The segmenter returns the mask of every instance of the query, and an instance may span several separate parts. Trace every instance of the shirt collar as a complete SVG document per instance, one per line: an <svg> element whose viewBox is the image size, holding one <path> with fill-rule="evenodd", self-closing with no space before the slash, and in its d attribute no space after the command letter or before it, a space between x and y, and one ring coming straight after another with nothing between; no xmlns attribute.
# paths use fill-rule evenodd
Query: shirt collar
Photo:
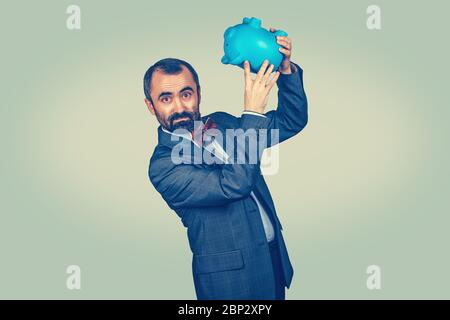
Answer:
<svg viewBox="0 0 450 320"><path fill-rule="evenodd" d="M177 133L171 132L166 129L162 126L161 125L161 129L162 131L174 136L178 136L186 139L192 142L196 145L199 146L192 138L191 132L190 134L189 132L183 133Z"/></svg>

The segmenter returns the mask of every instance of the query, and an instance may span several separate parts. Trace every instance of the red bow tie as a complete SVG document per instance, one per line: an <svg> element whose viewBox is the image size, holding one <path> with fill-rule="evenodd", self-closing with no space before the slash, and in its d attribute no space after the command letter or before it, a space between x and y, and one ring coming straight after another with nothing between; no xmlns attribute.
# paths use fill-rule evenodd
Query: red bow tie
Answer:
<svg viewBox="0 0 450 320"><path fill-rule="evenodd" d="M204 140L203 137L205 133L207 130L217 128L217 126L214 120L210 117L209 117L203 126L199 126L195 129L192 132L192 139L195 141L202 141Z"/></svg>

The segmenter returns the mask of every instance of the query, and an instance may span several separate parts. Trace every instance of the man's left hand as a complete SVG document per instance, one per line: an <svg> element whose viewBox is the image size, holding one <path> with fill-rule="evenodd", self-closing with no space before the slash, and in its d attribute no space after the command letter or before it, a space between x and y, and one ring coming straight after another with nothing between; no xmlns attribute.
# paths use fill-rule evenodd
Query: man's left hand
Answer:
<svg viewBox="0 0 450 320"><path fill-rule="evenodd" d="M284 56L281 64L280 65L278 70L283 74L290 74L292 73L290 60L292 51L292 43L290 38L289 37L277 36L276 38L278 44L282 47L278 49L283 55ZM274 32L273 33L277 31L277 29L271 28L270 27L270 32Z"/></svg>

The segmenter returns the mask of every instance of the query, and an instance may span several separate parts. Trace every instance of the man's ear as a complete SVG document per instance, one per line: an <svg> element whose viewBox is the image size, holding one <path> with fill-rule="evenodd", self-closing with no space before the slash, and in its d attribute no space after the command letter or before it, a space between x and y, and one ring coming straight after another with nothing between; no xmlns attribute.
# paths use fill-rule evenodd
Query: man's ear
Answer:
<svg viewBox="0 0 450 320"><path fill-rule="evenodd" d="M155 110L153 104L146 98L144 99L146 106L147 104L148 109L152 115L155 115Z"/></svg>

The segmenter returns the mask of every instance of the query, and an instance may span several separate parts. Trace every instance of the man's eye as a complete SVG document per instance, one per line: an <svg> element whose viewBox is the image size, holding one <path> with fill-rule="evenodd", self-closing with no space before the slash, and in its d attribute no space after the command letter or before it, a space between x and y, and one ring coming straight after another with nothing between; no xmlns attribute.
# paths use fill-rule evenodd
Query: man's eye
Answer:
<svg viewBox="0 0 450 320"><path fill-rule="evenodd" d="M164 97L160 100L162 100L162 102L166 103L170 101L169 97Z"/></svg>
<svg viewBox="0 0 450 320"><path fill-rule="evenodd" d="M190 97L191 95L191 93L187 92L185 93L183 93L183 97L186 98Z"/></svg>

